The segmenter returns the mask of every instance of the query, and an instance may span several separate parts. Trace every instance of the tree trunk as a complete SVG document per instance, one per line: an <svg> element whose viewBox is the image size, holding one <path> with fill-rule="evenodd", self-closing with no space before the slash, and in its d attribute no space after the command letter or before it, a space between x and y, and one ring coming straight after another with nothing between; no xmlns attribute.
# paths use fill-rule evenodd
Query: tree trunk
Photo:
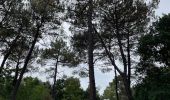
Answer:
<svg viewBox="0 0 170 100"><path fill-rule="evenodd" d="M12 100L16 100L17 93L22 79L25 72L27 68L27 65L30 59L35 45L39 35L39 31L40 27L37 27L37 30L33 41L30 49L25 59L24 65L20 74L19 79L18 79L16 84L12 92L11 99Z"/></svg>
<svg viewBox="0 0 170 100"><path fill-rule="evenodd" d="M130 36L128 31L127 40L127 55L128 59L127 57L128 61L128 83L130 88L131 86L131 79L130 81L131 77L131 62L130 49L130 38L129 40Z"/></svg>
<svg viewBox="0 0 170 100"><path fill-rule="evenodd" d="M15 74L13 82L13 86L15 86L18 78L19 70L19 63L20 65L19 59L18 59L15 71Z"/></svg>
<svg viewBox="0 0 170 100"><path fill-rule="evenodd" d="M116 99L119 100L118 88L118 84L117 75L116 68L115 71L115 85L116 95Z"/></svg>
<svg viewBox="0 0 170 100"><path fill-rule="evenodd" d="M94 27L93 28L95 32L95 35L96 33L98 37L100 42L101 42L102 45L105 50L106 54L111 62L111 63L113 66L115 70L117 70L120 75L123 75L123 73L118 67L115 62L114 57L114 56L107 48L107 46L106 46L104 41L102 37L101 36Z"/></svg>
<svg viewBox="0 0 170 100"><path fill-rule="evenodd" d="M116 5L115 8L115 23L116 33L116 37L118 42L118 46L120 51L120 53L123 63L124 69L124 73L127 74L127 62L126 57L124 53L123 46L121 39L121 35L119 31L119 27L118 22L119 24L118 20L116 12L117 12L116 9Z"/></svg>
<svg viewBox="0 0 170 100"><path fill-rule="evenodd" d="M13 40L11 45L10 46L9 50L7 50L7 52L4 56L3 60L1 64L0 71L0 78L2 75L2 71L4 67L6 61L10 55L12 51L15 46L16 43L20 36L21 35L17 35L14 40Z"/></svg>
<svg viewBox="0 0 170 100"><path fill-rule="evenodd" d="M131 88L129 87L129 83L126 75L124 74L125 75L121 76L123 80L123 83L125 88L126 94L128 98L128 100L133 100L132 91L131 93Z"/></svg>
<svg viewBox="0 0 170 100"><path fill-rule="evenodd" d="M53 84L52 91L52 95L54 100L57 100L56 93L56 80L58 67L58 57L57 60L55 67L54 74Z"/></svg>
<svg viewBox="0 0 170 100"><path fill-rule="evenodd" d="M126 66L131 67L129 66L128 66L129 65L130 64L127 65L127 59L126 58L125 53L124 55L123 45L121 41L121 34L119 32L119 27L118 22L119 24L117 14L117 9L115 5L115 21L116 35L117 41L118 39L118 44L121 56L123 61L124 69L124 73L122 75L120 74L123 79L124 86L126 91L126 94L128 98L128 100L133 100L133 97L131 91L130 83L130 79L129 74L131 73L131 69L128 68L128 72L130 73L127 73L127 68L128 67ZM129 59L130 55L130 53L128 58L129 60L130 58ZM129 40L129 35L128 38ZM129 49L130 51L130 48Z"/></svg>
<svg viewBox="0 0 170 100"><path fill-rule="evenodd" d="M129 77L125 74L127 73L123 73L118 67L115 63L114 56L111 52L110 53L106 46L104 42L104 41L101 36L94 27L95 32L99 38L101 43L105 50L107 55L111 62L111 63L115 69L116 70L118 71L123 80L124 86L125 86L126 94L128 98L128 100L133 100L133 98L130 87L129 88L129 83L127 78Z"/></svg>
<svg viewBox="0 0 170 100"><path fill-rule="evenodd" d="M126 57L124 53L123 48L122 49L123 44L121 43L119 31L117 31L118 33L117 34L118 36L117 37L118 43L120 50L121 55L123 60L124 70L124 75L123 76L121 75L122 76L124 80L124 84L127 94L128 100L133 100L133 99L130 87L130 77L131 73L130 62L129 63L130 59L130 53L129 49L131 48L128 48L128 68L127 66L127 62ZM128 74L127 71L127 67L128 69Z"/></svg>
<svg viewBox="0 0 170 100"><path fill-rule="evenodd" d="M88 16L88 58L89 72L89 79L90 89L89 94L90 96L90 100L96 100L96 92L95 81L94 70L93 55L94 46L93 39L93 35L92 20L93 5L93 1L91 0L89 0L88 5L89 3Z"/></svg>

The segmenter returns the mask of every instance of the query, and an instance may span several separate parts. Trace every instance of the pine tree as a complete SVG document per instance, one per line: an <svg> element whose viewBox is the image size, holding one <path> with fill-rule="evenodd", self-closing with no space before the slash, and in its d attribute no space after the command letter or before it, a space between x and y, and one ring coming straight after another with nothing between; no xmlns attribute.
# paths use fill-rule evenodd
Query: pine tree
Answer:
<svg viewBox="0 0 170 100"><path fill-rule="evenodd" d="M100 27L96 26L95 31L98 36L107 55L115 69L121 75L125 88L126 94L128 98L128 100L133 100L133 97L131 91L131 75L132 63L131 59L132 57L132 53L131 51L135 49L135 43L142 33L146 32L145 28L147 24L148 20L148 16L152 16L149 14L154 10L149 8L151 7L155 8L154 7L146 4L144 1L138 1L129 0L131 1L123 0L114 0L112 1L100 1L99 3L100 9L99 7L100 13L97 15L99 15L101 20L99 21ZM122 63L123 67L124 70L122 71L119 66L115 63L116 59L116 57L120 59ZM106 38L102 37L102 34L109 34L108 38ZM111 44L110 42L106 41L111 41Z"/></svg>
<svg viewBox="0 0 170 100"><path fill-rule="evenodd" d="M64 66L73 67L71 66L75 67L79 62L79 58L78 60L77 58L74 53L75 52L72 52L69 48L68 46L67 48L66 42L65 42L60 38L58 36L54 42L51 42L51 47L46 49L42 51L41 60L40 64L41 63L43 63L46 59L47 61L51 59L52 60L54 60L55 64L54 63L55 68L54 66L51 70L55 72L54 73L52 76L53 76L53 80L52 93L54 100L55 100L59 99L56 96L57 92L56 87L57 76L59 65ZM48 70L49 71L50 71L49 67Z"/></svg>

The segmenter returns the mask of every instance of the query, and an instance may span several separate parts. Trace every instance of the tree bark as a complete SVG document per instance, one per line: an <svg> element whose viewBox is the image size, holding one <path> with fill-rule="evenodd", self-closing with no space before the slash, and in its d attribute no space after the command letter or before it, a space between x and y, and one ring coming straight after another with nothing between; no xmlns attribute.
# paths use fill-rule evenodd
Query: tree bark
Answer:
<svg viewBox="0 0 170 100"><path fill-rule="evenodd" d="M116 99L119 100L118 87L118 86L117 73L115 69L115 85L116 95Z"/></svg>
<svg viewBox="0 0 170 100"><path fill-rule="evenodd" d="M57 100L56 93L56 80L58 67L58 57L57 60L55 67L54 74L53 84L52 91L52 95L54 100Z"/></svg>
<svg viewBox="0 0 170 100"><path fill-rule="evenodd" d="M127 40L127 55L128 59L127 57L128 61L128 83L130 88L131 86L131 79L130 81L131 77L131 62L130 49L130 38L129 40L130 36L128 31Z"/></svg>
<svg viewBox="0 0 170 100"><path fill-rule="evenodd" d="M107 46L106 46L104 41L102 37L101 36L93 26L95 33L95 35L96 33L101 43L105 50L106 54L111 62L112 66L113 64L114 69L118 71L120 75L123 75L123 73L118 67L115 62L114 57L114 56L107 48Z"/></svg>
<svg viewBox="0 0 170 100"><path fill-rule="evenodd" d="M13 86L15 86L16 83L18 78L19 70L19 66L20 62L19 61L19 57L16 65L15 74L13 82Z"/></svg>
<svg viewBox="0 0 170 100"><path fill-rule="evenodd" d="M132 96L130 84L130 79L129 74L130 72L131 74L131 69L128 68L128 71L129 73L127 73L127 67L129 64L127 66L127 60L125 54L124 55L123 45L121 41L121 36L119 32L119 27L118 22L119 24L117 14L117 9L115 5L115 21L116 35L117 36L118 44L120 51L121 56L123 61L124 68L124 72L121 76L123 79L124 86L126 91L126 94L128 98L128 100L133 100L133 96ZM130 55L128 58L129 60ZM129 35L128 38L129 40ZM129 49L130 51L130 48Z"/></svg>
<svg viewBox="0 0 170 100"><path fill-rule="evenodd" d="M89 0L88 5L89 3L88 16L88 58L89 72L89 79L90 89L89 93L90 97L90 100L96 100L96 92L95 81L94 70L93 55L94 46L93 39L93 35L92 20L93 5L93 0Z"/></svg>
<svg viewBox="0 0 170 100"><path fill-rule="evenodd" d="M108 57L111 62L112 66L113 64L114 69L118 71L123 80L124 86L125 86L126 94L128 98L128 100L133 100L133 96L132 95L131 90L128 84L129 84L128 79L126 78L128 78L126 74L121 71L115 63L114 56L111 52L110 53L106 46L103 39L102 38L95 28L94 27L95 32L99 38L101 43L105 50Z"/></svg>
<svg viewBox="0 0 170 100"><path fill-rule="evenodd" d="M127 62L126 57L124 53L123 46L121 39L121 34L119 32L119 24L118 26L119 21L118 23L117 11L116 4L115 7L115 23L116 33L116 37L117 39L120 52L123 62L124 68L124 73L127 74Z"/></svg>
<svg viewBox="0 0 170 100"><path fill-rule="evenodd" d="M35 36L30 49L25 59L24 65L20 74L19 79L18 79L16 84L12 92L11 99L12 100L16 100L17 93L22 79L25 72L27 68L28 63L30 59L35 45L39 35L39 32L40 26L38 26L37 29Z"/></svg>
<svg viewBox="0 0 170 100"><path fill-rule="evenodd" d="M130 86L129 88L129 83L126 75L124 74L125 75L121 76L123 80L123 83L125 88L126 94L128 98L128 100L134 100L132 94Z"/></svg>

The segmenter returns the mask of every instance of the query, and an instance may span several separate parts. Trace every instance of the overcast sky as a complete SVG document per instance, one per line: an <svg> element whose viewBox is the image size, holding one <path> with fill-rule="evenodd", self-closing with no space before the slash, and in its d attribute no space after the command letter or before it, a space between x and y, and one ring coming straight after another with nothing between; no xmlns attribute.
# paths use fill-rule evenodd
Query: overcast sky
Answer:
<svg viewBox="0 0 170 100"><path fill-rule="evenodd" d="M156 10L156 15L162 16L162 14L166 14L170 13L170 0L160 0L159 8Z"/></svg>
<svg viewBox="0 0 170 100"><path fill-rule="evenodd" d="M112 71L108 73L103 73L98 69L96 67L95 71L96 87L100 89L100 94L102 94L104 89L109 85L109 81L110 82L113 80L114 76L114 72ZM155 15L162 16L162 14L166 14L170 12L170 0L160 0L159 8L157 9L155 13L157 14ZM80 79L81 81L82 88L86 89L89 83L88 82L88 78L82 78ZM62 69L64 68L60 69L60 71L64 71L62 72L67 75L71 75L72 74L71 71L73 69L69 69L69 70L66 68ZM46 79L47 81L46 77L42 76L44 75L35 74L35 73L30 75L37 77L38 77L43 80L45 81ZM66 32L69 32L69 25L65 23L63 25L64 27Z"/></svg>

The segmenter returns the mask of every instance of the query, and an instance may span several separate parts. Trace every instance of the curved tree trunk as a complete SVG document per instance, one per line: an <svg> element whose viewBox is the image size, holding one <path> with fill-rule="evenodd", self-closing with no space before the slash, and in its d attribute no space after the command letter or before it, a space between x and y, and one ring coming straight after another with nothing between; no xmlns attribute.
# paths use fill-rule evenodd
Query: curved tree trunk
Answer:
<svg viewBox="0 0 170 100"><path fill-rule="evenodd" d="M127 74L121 71L116 64L114 59L114 55L110 52L109 51L106 46L103 39L100 34L99 34L95 28L94 27L95 32L99 38L100 41L105 50L107 55L111 62L111 63L116 71L118 71L118 72L120 75L122 77L126 92L126 94L128 98L128 100L133 100L133 98L130 86L129 85L129 80ZM129 71L131 71L130 69Z"/></svg>
<svg viewBox="0 0 170 100"><path fill-rule="evenodd" d="M6 61L10 55L12 51L15 46L16 43L20 36L21 35L17 35L13 41L12 42L9 49L6 54L5 54L1 64L0 71L0 78L2 75L2 71L4 67Z"/></svg>
<svg viewBox="0 0 170 100"><path fill-rule="evenodd" d="M33 41L30 49L25 59L24 65L20 74L19 79L18 79L16 84L12 92L11 99L12 100L16 100L17 93L22 79L25 72L27 68L27 65L30 59L35 45L39 35L39 28L41 27L38 27Z"/></svg>

